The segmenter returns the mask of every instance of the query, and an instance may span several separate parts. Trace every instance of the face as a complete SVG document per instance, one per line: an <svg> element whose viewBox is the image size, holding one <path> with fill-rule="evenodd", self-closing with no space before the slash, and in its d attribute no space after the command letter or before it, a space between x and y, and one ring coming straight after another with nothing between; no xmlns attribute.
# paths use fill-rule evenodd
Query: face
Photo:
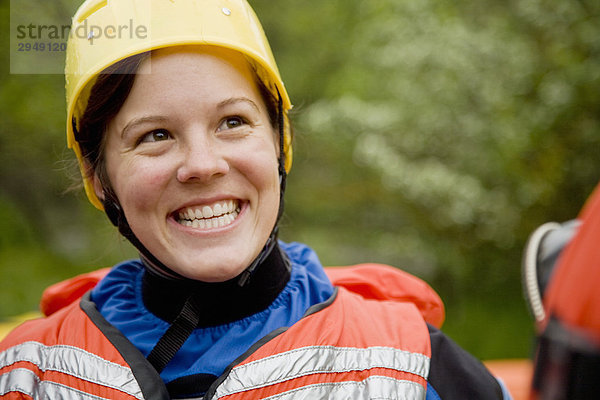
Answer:
<svg viewBox="0 0 600 400"><path fill-rule="evenodd" d="M259 253L275 225L279 203L278 150L276 135L250 69L243 57L234 53L193 47L158 50L141 65L128 98L107 129L104 156L107 174L133 232L149 251L172 270L188 278L209 282L223 281L239 275ZM97 195L103 197L101 184L96 176L94 183Z"/></svg>

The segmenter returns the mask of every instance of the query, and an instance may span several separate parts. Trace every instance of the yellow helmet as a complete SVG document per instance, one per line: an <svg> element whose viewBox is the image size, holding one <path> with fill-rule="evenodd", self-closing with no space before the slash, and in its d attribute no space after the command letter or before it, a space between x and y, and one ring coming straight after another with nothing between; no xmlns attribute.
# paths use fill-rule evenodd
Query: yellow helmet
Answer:
<svg viewBox="0 0 600 400"><path fill-rule="evenodd" d="M75 139L74 129L86 108L91 89L99 73L114 63L133 55L164 47L184 45L212 45L234 50L243 54L266 87L276 98L280 98L284 120L283 146L286 173L291 169L292 159L291 133L288 120L288 112L292 106L260 22L246 0L87 0L81 6L73 18L70 36L68 42L65 71L67 110L67 145L74 150L80 166L88 199L99 209L103 209L102 203L95 194L91 180L87 173L80 146Z"/></svg>

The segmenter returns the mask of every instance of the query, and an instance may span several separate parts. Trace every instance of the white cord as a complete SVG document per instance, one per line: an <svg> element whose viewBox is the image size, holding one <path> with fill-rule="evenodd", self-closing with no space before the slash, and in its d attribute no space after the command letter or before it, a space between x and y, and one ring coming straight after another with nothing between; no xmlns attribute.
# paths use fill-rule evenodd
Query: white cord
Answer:
<svg viewBox="0 0 600 400"><path fill-rule="evenodd" d="M545 313L541 294L539 288L537 276L537 262L539 247L544 236L551 231L560 228L561 224L554 222L550 222L542 225L533 232L527 244L524 256L524 283L526 294L536 321L540 324L545 318Z"/></svg>

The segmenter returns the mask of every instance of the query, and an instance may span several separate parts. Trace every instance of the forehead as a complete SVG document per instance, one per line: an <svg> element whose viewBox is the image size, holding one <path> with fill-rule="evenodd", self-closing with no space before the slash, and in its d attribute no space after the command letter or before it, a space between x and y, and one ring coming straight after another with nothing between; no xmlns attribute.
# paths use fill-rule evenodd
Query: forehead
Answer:
<svg viewBox="0 0 600 400"><path fill-rule="evenodd" d="M176 108L201 103L205 105L219 103L231 98L245 97L250 99L262 109L266 106L261 95L255 72L251 68L245 57L239 53L229 50L206 46L181 46L153 51L139 66L132 88L120 111L136 109L138 113L151 106L163 108L169 106Z"/></svg>
<svg viewBox="0 0 600 400"><path fill-rule="evenodd" d="M134 118L160 115L165 118L184 119L209 117L214 110L220 110L227 104L243 99L254 106L259 113L268 117L268 110L258 85L256 75L243 55L232 51L214 49L198 46L185 46L176 48L168 48L154 51L140 64L131 89L120 109L109 125L120 130Z"/></svg>
<svg viewBox="0 0 600 400"><path fill-rule="evenodd" d="M139 67L136 80L149 80L144 78L172 80L191 78L209 80L225 80L240 85L256 86L256 75L243 55L234 51L208 46L180 46L154 50L151 54Z"/></svg>

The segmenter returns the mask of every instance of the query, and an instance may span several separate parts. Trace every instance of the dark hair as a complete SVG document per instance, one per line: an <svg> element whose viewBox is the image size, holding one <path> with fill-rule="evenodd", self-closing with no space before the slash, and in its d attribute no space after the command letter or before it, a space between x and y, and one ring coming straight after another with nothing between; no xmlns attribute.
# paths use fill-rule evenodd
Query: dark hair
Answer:
<svg viewBox="0 0 600 400"><path fill-rule="evenodd" d="M86 172L90 175L96 173L105 189L111 189L104 160L104 153L106 138L105 133L109 123L114 119L126 100L133 86L138 68L143 61L149 58L151 52L144 52L124 59L108 67L99 74L91 90L86 108L78 124L76 132L76 139L80 146L83 156L89 164L90 169ZM279 124L278 101L254 72L256 83L261 97L266 107L271 125L276 129Z"/></svg>
<svg viewBox="0 0 600 400"><path fill-rule="evenodd" d="M118 113L128 96L133 86L137 71L141 63L150 56L148 51L124 59L108 67L99 74L91 90L86 108L79 122L79 127L76 133L76 139L80 146L82 155L89 164L88 175L97 174L103 184L109 183L104 161L105 133L108 125Z"/></svg>

